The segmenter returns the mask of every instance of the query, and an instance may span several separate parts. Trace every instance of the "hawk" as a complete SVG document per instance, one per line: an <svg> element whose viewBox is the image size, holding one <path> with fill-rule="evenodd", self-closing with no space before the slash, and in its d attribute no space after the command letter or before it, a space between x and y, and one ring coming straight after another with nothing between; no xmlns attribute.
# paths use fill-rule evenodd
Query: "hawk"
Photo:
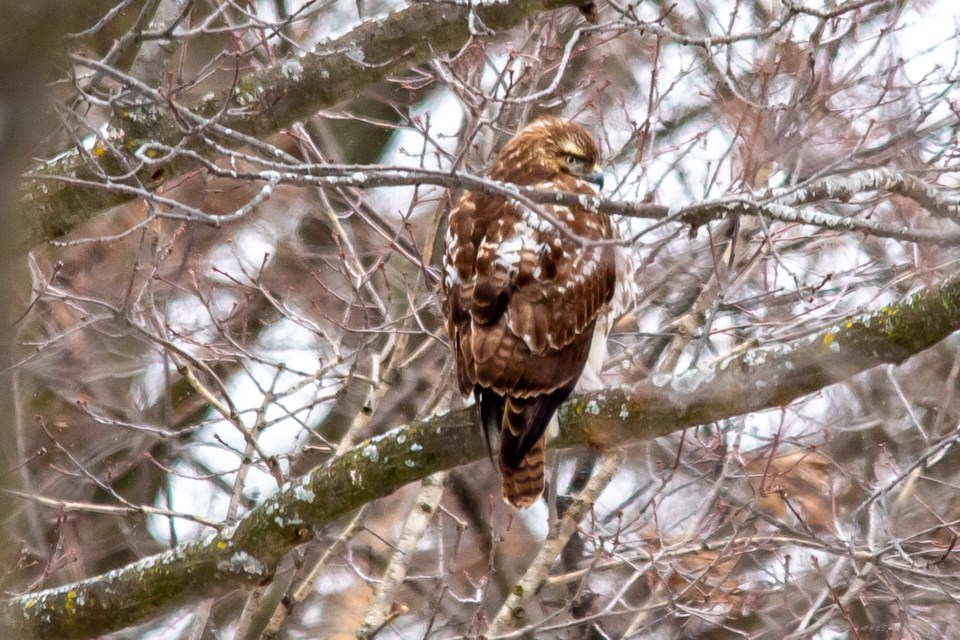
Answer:
<svg viewBox="0 0 960 640"><path fill-rule="evenodd" d="M558 407L568 398L590 361L591 376L596 376L605 354L607 333L619 306L617 252L612 240L619 237L608 215L577 206L545 205L532 209L513 199L468 191L450 214L445 248L443 289L447 299L447 325L462 394L474 394L489 450L492 432L499 435L499 462L504 500L518 508L528 507L541 496L544 486L545 432ZM595 186L603 186L598 145L579 123L546 117L526 126L503 146L488 174L491 179L543 190L596 195Z"/></svg>

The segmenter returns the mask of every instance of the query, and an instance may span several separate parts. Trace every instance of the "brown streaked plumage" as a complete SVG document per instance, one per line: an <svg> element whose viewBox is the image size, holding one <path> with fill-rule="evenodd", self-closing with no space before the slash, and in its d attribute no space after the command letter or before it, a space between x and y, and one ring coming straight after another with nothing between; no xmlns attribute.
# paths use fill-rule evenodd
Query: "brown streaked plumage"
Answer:
<svg viewBox="0 0 960 640"><path fill-rule="evenodd" d="M533 210L503 198L468 191L451 213L446 241L444 289L447 299L447 326L456 362L460 390L475 395L488 447L492 430L499 434L499 460L505 500L521 509L538 500L544 488L545 430L560 404L571 394L585 368L596 331L601 331L601 344L606 338L608 312L618 279L614 246L589 242L618 237L607 215L576 207L545 205L541 208L566 228L566 235ZM490 178L536 188L594 195L595 189L588 183L598 181L599 149L591 136L577 123L547 117L528 125L503 146L489 173Z"/></svg>

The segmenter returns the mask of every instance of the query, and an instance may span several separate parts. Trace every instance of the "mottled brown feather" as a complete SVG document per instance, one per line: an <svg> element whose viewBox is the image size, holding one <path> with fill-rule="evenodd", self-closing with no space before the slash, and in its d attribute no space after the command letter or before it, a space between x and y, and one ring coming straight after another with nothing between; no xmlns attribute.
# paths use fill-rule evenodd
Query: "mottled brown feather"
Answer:
<svg viewBox="0 0 960 640"><path fill-rule="evenodd" d="M447 297L447 326L456 359L460 391L476 394L484 428L498 431L504 499L518 508L529 506L542 494L544 483L544 432L555 411L574 389L586 362L598 317L605 312L616 287L616 264L612 245L589 243L616 237L610 219L604 214L577 207L546 205L541 208L563 225L562 232L537 214L503 198L469 191L450 215L444 263L444 290ZM575 123L549 117L523 129L503 146L489 173L491 178L537 188L594 195L594 189L584 179L567 171L564 159L573 153L593 165L599 160L598 147L586 131Z"/></svg>

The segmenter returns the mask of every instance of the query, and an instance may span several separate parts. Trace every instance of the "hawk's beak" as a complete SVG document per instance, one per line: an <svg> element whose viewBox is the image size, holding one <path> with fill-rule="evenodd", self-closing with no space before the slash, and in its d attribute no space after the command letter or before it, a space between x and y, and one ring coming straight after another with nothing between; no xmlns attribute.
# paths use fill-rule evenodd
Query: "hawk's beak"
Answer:
<svg viewBox="0 0 960 640"><path fill-rule="evenodd" d="M594 165L591 174L585 177L587 181L595 185L602 190L604 183L604 175L599 165Z"/></svg>

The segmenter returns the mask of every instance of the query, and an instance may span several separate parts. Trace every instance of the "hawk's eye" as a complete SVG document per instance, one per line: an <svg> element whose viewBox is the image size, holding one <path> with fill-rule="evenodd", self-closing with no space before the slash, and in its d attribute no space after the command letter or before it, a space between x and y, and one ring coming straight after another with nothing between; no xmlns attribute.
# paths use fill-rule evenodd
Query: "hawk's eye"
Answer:
<svg viewBox="0 0 960 640"><path fill-rule="evenodd" d="M567 154L564 158L565 162L570 169L575 172L579 172L584 170L588 164L586 159L572 154Z"/></svg>

